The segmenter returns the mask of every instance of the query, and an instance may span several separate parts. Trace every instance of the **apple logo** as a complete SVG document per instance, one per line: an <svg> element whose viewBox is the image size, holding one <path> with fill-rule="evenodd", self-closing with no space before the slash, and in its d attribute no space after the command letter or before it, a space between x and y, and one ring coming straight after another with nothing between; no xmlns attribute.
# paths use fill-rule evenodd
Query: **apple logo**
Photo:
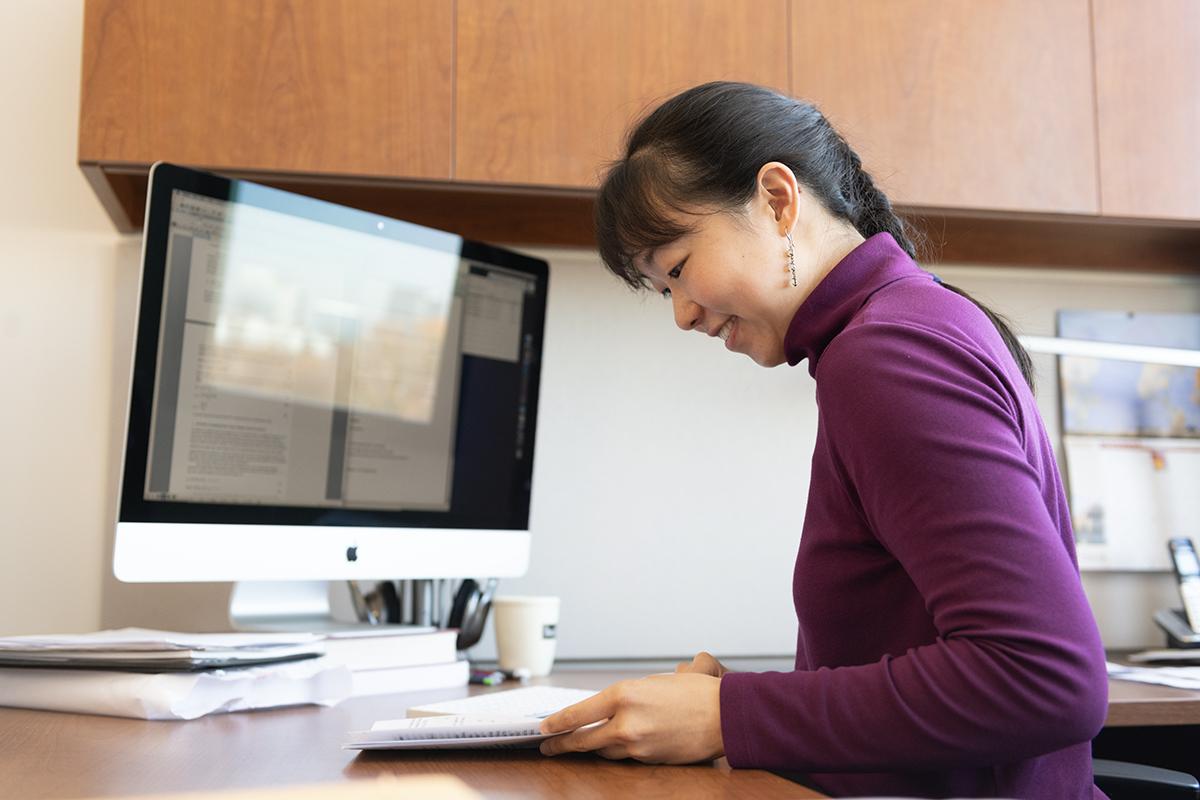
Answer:
<svg viewBox="0 0 1200 800"><path fill-rule="evenodd" d="M347 548L346 553L346 557L348 561L353 562L357 561L357 546L352 546Z"/></svg>

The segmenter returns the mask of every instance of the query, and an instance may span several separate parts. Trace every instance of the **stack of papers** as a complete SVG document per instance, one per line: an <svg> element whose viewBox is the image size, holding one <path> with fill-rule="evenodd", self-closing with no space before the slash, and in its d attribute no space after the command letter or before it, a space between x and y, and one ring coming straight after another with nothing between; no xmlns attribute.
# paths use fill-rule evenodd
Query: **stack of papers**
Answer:
<svg viewBox="0 0 1200 800"><path fill-rule="evenodd" d="M1167 686L1184 689L1200 690L1200 667L1139 667L1129 666L1107 662L1108 676L1116 679Z"/></svg>
<svg viewBox="0 0 1200 800"><path fill-rule="evenodd" d="M315 657L324 654L323 637L314 634L256 633L197 634L127 628L89 634L69 636L23 636L0 639L0 667L58 667L150 672L190 671L267 664Z"/></svg>
<svg viewBox="0 0 1200 800"><path fill-rule="evenodd" d="M353 676L353 696L362 696L461 687L468 685L469 665L465 660L458 660L456 645L457 630L393 625L371 627L328 633L325 638L326 660L346 664Z"/></svg>
<svg viewBox="0 0 1200 800"><path fill-rule="evenodd" d="M1173 648L1171 649L1156 649L1133 653L1127 656L1127 660L1134 664L1172 664L1180 666L1189 665L1200 666L1200 648Z"/></svg>
<svg viewBox="0 0 1200 800"><path fill-rule="evenodd" d="M334 705L351 695L352 677L344 665L327 663L325 659L308 659L278 664L231 669L151 674L142 672L83 669L0 668L0 706L160 720L190 720L209 714L307 704Z"/></svg>
<svg viewBox="0 0 1200 800"><path fill-rule="evenodd" d="M533 748L552 735L540 733L541 720L556 712L595 695L596 691L559 687L534 686L473 696L464 699L408 708L408 718L376 722L370 730L349 732L343 745L344 749L376 750L382 749L489 749Z"/></svg>
<svg viewBox="0 0 1200 800"><path fill-rule="evenodd" d="M0 706L6 706L151 719L191 719L213 713L304 704L332 705L349 696L353 682L347 666L318 657L324 652L322 637L311 634L194 634L129 628L75 636L25 636L0 639Z"/></svg>
<svg viewBox="0 0 1200 800"><path fill-rule="evenodd" d="M358 731L349 733L342 749L374 750L379 749L515 749L536 747L540 741L551 736L540 732L541 720L528 718L487 718L463 716L409 718L376 722L369 731Z"/></svg>

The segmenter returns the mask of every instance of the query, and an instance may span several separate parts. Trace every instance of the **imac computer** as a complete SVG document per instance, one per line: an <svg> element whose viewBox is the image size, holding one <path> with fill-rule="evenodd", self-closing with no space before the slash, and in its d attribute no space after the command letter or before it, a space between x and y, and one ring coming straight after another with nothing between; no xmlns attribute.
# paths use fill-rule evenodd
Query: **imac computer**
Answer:
<svg viewBox="0 0 1200 800"><path fill-rule="evenodd" d="M530 541L528 527L548 270L546 262L430 228L243 181L160 163L150 173L131 390L113 561L115 577L124 582L239 582L250 606L283 590L280 581L302 586L334 580L519 576L527 569Z"/></svg>

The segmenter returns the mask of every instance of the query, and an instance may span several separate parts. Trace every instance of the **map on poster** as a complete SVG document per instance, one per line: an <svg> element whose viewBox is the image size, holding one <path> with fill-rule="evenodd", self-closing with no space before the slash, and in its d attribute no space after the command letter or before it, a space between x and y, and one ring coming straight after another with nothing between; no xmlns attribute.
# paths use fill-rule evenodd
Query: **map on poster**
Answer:
<svg viewBox="0 0 1200 800"><path fill-rule="evenodd" d="M1081 569L1115 570L1170 570L1166 540L1177 535L1200 539L1200 370L1195 368L1064 355L1059 361L1060 393L1067 485ZM1062 338L1091 340L1200 350L1200 314L1135 313L1103 311L1059 311L1058 334Z"/></svg>

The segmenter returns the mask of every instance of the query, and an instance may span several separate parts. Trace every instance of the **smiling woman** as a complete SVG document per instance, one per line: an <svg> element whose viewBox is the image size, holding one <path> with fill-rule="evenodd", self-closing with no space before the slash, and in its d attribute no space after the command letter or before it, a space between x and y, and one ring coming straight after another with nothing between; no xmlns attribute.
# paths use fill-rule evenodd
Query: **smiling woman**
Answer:
<svg viewBox="0 0 1200 800"><path fill-rule="evenodd" d="M670 300L677 326L723 339L726 347L766 366L806 362L817 384L818 432L792 590L800 629L794 671L736 674L704 652L669 675L622 683L545 720L547 754L585 750L657 763L682 763L726 755L733 766L782 770L833 795L1000 796L1065 799L1103 797L1093 786L1089 742L1104 722L1107 686L1102 645L1079 579L1069 515L1051 445L1033 398L1028 358L1003 320L917 266L909 232L846 142L814 107L757 86L712 82L673 97L639 124L600 188L596 220L601 257L631 287L657 290Z"/></svg>

